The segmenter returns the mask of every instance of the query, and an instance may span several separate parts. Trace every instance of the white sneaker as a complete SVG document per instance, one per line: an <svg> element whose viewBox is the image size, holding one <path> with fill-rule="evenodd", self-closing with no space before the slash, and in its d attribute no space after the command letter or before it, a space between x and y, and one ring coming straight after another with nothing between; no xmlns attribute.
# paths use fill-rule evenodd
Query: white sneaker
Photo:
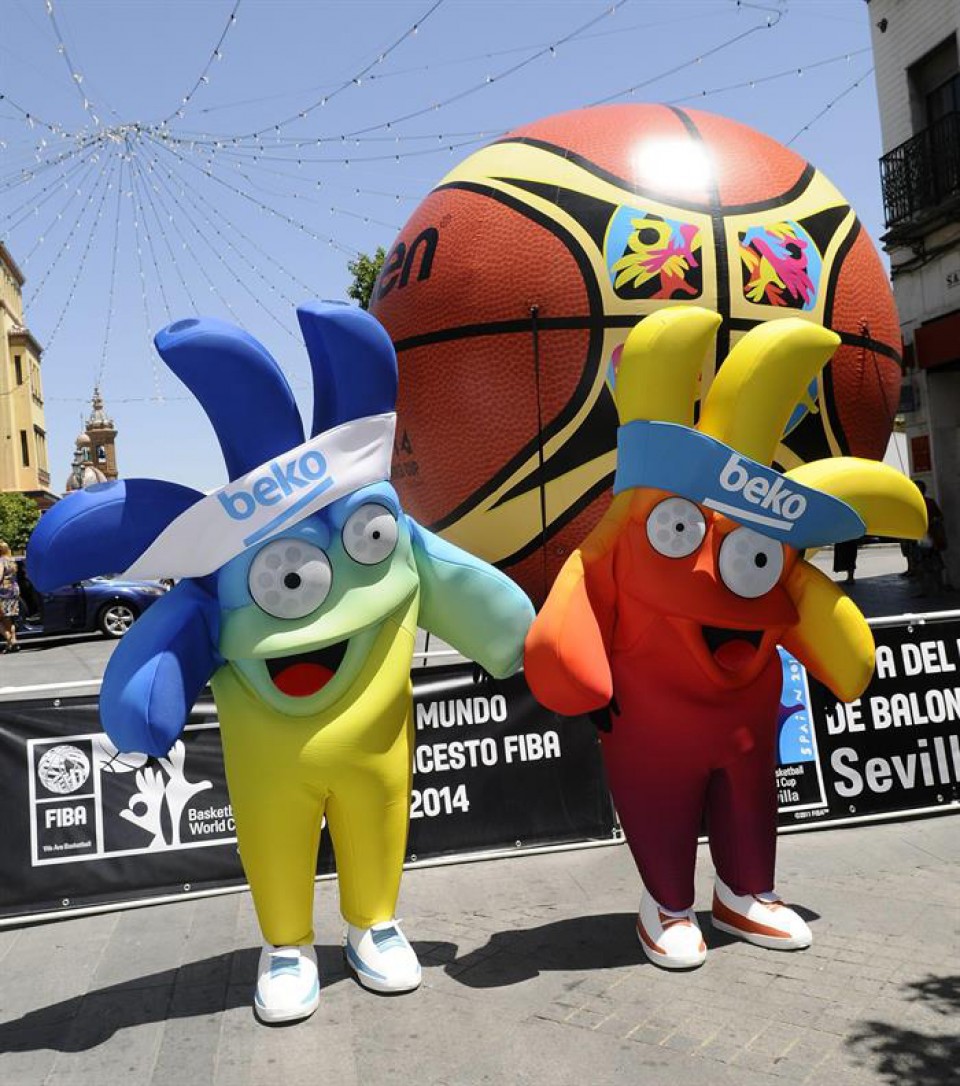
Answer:
<svg viewBox="0 0 960 1086"><path fill-rule="evenodd" d="M668 969L691 969L702 965L706 957L706 947L693 909L676 912L662 908L644 888L641 899L640 910L636 926L638 937L647 958L655 964Z"/></svg>
<svg viewBox="0 0 960 1086"><path fill-rule="evenodd" d="M320 991L316 955L313 945L275 947L265 944L260 955L254 1007L257 1018L266 1023L277 1023L293 1021L310 1016L319 1006Z"/></svg>
<svg viewBox="0 0 960 1086"><path fill-rule="evenodd" d="M812 932L804 920L792 909L785 905L776 893L769 892L752 895L737 895L718 877L715 882L712 914L714 927L764 948L783 950L804 949L812 944Z"/></svg>
<svg viewBox="0 0 960 1086"><path fill-rule="evenodd" d="M394 919L363 929L349 925L344 949L347 962L361 984L368 989L382 993L398 993L411 991L419 987L421 980L421 968L415 953Z"/></svg>

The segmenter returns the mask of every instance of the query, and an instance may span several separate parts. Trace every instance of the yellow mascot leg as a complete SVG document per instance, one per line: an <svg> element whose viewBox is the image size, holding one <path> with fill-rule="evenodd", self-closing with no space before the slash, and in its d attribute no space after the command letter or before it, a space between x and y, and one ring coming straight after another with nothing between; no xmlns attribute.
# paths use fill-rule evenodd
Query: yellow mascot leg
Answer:
<svg viewBox="0 0 960 1086"><path fill-rule="evenodd" d="M412 771L412 722L409 713L389 749L366 757L353 767L341 767L327 801L326 814L336 856L342 916L350 924L363 929L394 917L407 838Z"/></svg>

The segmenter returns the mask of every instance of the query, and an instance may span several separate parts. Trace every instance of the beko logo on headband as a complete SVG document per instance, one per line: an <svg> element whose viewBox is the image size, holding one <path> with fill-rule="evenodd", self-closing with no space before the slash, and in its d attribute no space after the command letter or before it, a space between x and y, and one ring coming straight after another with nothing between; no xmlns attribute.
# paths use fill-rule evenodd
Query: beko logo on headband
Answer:
<svg viewBox="0 0 960 1086"><path fill-rule="evenodd" d="M777 477L773 482L761 475L751 476L747 468L736 453L732 453L719 476L720 487L731 493L741 493L745 501L778 517L785 518L781 525L788 528L803 515L807 507L807 498L789 488L782 477ZM765 522L772 518L756 516L759 522ZM744 515L744 511L738 507L739 514Z"/></svg>
<svg viewBox="0 0 960 1086"><path fill-rule="evenodd" d="M258 506L272 506L282 501L286 497L323 480L311 493L316 494L332 485L333 481L327 474L327 461L318 450L312 449L287 462L273 461L264 469L264 473L247 486L230 491L226 488L216 495L222 507L232 519L240 521L248 519L256 512Z"/></svg>

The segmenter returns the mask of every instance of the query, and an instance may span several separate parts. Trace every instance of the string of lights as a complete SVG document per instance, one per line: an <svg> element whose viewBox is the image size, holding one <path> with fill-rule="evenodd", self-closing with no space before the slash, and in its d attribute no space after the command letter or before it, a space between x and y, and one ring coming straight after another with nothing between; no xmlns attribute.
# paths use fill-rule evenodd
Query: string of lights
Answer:
<svg viewBox="0 0 960 1086"><path fill-rule="evenodd" d="M763 23L759 23L684 61L649 77L640 82L591 102L591 106L603 105L633 94L637 91L671 75L676 74L688 68L699 64L705 59L722 51L760 31L772 29L780 20L783 12L777 10Z"/></svg>
<svg viewBox="0 0 960 1086"><path fill-rule="evenodd" d="M36 125L40 125L55 135L67 135L66 131L60 125L51 123L45 120L36 114L29 111L20 105L7 94L4 92L0 92L0 102L5 103L10 106L19 113L28 125L32 128Z"/></svg>
<svg viewBox="0 0 960 1086"><path fill-rule="evenodd" d="M104 334L99 365L96 372L94 387L101 387L107 363L110 337L113 318L121 219L125 157L120 153L118 171L116 209L113 234L113 243L111 249L111 264L108 291Z"/></svg>
<svg viewBox="0 0 960 1086"><path fill-rule="evenodd" d="M139 175L143 191L158 226L161 238L182 289L188 300L191 313L198 314L201 310L187 282L177 256L175 255L162 218L157 207L157 203L154 199L155 188L149 178L149 171L134 157L132 161ZM160 269L158 264L157 269L159 275Z"/></svg>
<svg viewBox="0 0 960 1086"><path fill-rule="evenodd" d="M214 63L222 59L222 46L227 35L237 21L237 13L240 6L241 0L235 0L226 23L212 52L196 81L187 93L182 97L180 106L171 113L160 122L163 127L175 118L183 118L187 108L200 87L209 83L209 72Z"/></svg>
<svg viewBox="0 0 960 1086"><path fill-rule="evenodd" d="M800 78L811 71L840 62L848 62L854 57L870 52L869 48L844 53L800 66L796 66L774 73L763 76L757 76L748 80L703 90L670 100L666 104L681 104L705 97L742 89L752 89L760 85L792 76Z"/></svg>
<svg viewBox="0 0 960 1086"><path fill-rule="evenodd" d="M236 234L261 257L290 279L298 288L310 294L313 289L255 241L246 234L228 217L224 214L218 206L207 198L198 186L189 190L193 198L203 205L203 208ZM168 176L175 180L186 190L187 186L183 178L173 165L168 165ZM147 157L155 169L164 169L163 165L156 158Z"/></svg>
<svg viewBox="0 0 960 1086"><path fill-rule="evenodd" d="M159 186L152 181L151 177L160 177L158 173L150 172L147 179L158 204L181 244L182 250L187 253L197 268L210 293L216 297L238 324L242 323L238 313L211 276L181 227L179 217L171 211L164 194ZM195 231L196 235L206 242L205 236ZM202 312L200 308L195 307L195 312Z"/></svg>
<svg viewBox="0 0 960 1086"><path fill-rule="evenodd" d="M159 367L151 345L155 325L151 316L141 236L141 214L136 191L136 181L131 162L130 177L130 193L133 231L142 311L144 323L144 334L142 338L142 348L147 355L152 375L154 394L152 399L160 405L165 401ZM172 316L165 296L161 289L161 294L165 309L167 325L172 322Z"/></svg>
<svg viewBox="0 0 960 1086"><path fill-rule="evenodd" d="M110 174L104 174L105 181L100 201L95 215L91 223L89 233L78 266L62 309L52 330L46 339L46 350L49 351L56 339L68 312L78 285L82 277L93 242L98 233L98 225L102 217L103 209L107 195L112 187L113 168ZM42 288L38 286L34 298Z"/></svg>
<svg viewBox="0 0 960 1086"><path fill-rule="evenodd" d="M67 48L55 13L53 0L45 0L46 9L57 40L57 51L63 58L67 66L72 82L83 104L84 111L88 113L95 125L99 127L101 123L99 118L94 111L94 107L83 87L83 77L74 64Z"/></svg>
<svg viewBox="0 0 960 1086"><path fill-rule="evenodd" d="M869 69L827 103L810 121L805 124L786 142L786 146L791 146L797 139L811 128L814 124L828 113L835 105L859 86L874 70L872 65Z"/></svg>
<svg viewBox="0 0 960 1086"><path fill-rule="evenodd" d="M602 20L611 16L626 4L629 0L617 0L604 11L551 44L536 51L532 55L504 70L493 75L487 75L481 83L475 84L441 101L384 122L367 126L345 133L345 138L349 139L375 131L386 129L438 110L470 96L495 83L501 83L536 61L547 55L555 57L561 48L584 33Z"/></svg>
<svg viewBox="0 0 960 1086"><path fill-rule="evenodd" d="M28 169L20 168L0 179L0 192L5 192L24 184L28 184L43 174L80 154L93 143L100 145L100 140L80 144L49 159L43 160L34 167Z"/></svg>
<svg viewBox="0 0 960 1086"><path fill-rule="evenodd" d="M398 38L389 46L377 54L376 59L362 68L331 91L300 111L279 121L249 133L242 138L257 138L268 132L278 132L289 125L306 117L317 109L325 106L334 98L350 87L360 85L363 79L375 66L380 64L409 38L416 35L421 27L443 4L445 0L434 0L428 10Z"/></svg>
<svg viewBox="0 0 960 1086"><path fill-rule="evenodd" d="M484 79L444 99L432 102L428 105L392 118L351 131L320 137L323 142L345 141L379 131L387 130L418 117L433 113L478 92L495 83L501 83L546 55L555 56L563 46L576 39L603 20L615 14L629 0L614 0L605 10L561 37L535 50L530 56L495 74L487 74ZM206 140L194 139L189 142L237 143L261 138L268 133L278 134L282 129L296 120L303 119L320 106L326 105L332 95L320 99L305 110L282 121L242 135L230 136L207 134ZM298 147L315 146L318 136L293 144ZM353 160L358 161L381 161L390 155ZM467 146L465 142L452 147ZM317 159L316 161L342 161Z"/></svg>
<svg viewBox="0 0 960 1086"><path fill-rule="evenodd" d="M302 223L266 204L226 181L214 173L211 166L202 167L187 158L174 148L167 146L167 150L182 162L259 208L289 225L317 242L325 242L330 246L352 257L357 257L357 251L329 236L323 237ZM163 143L147 134L146 138L160 147L165 147Z"/></svg>
<svg viewBox="0 0 960 1086"><path fill-rule="evenodd" d="M242 178L252 187L266 194L282 199L287 199L314 204L323 207L331 214L356 218L366 223L382 226L395 232L401 228L398 224L384 221L362 213L352 211L329 204L315 197L295 192L283 192L267 189L256 181L237 164L235 171Z"/></svg>
<svg viewBox="0 0 960 1086"><path fill-rule="evenodd" d="M235 269L224 257L222 252L218 249L168 184L163 169L153 170L153 176L159 179L167 198L171 201L182 219L196 235L203 240L227 275L251 297L254 302L272 321L278 325L292 338L297 339L289 327L281 321L271 309L264 304L260 294L252 289L240 278ZM209 224L215 234L268 288L269 293L279 295L294 310L296 303L266 278L256 265L213 225ZM180 193L186 199L187 190L184 186Z"/></svg>
<svg viewBox="0 0 960 1086"><path fill-rule="evenodd" d="M97 167L97 163L89 163L85 174L75 186L70 184L65 180L62 186L68 190L67 199L54 216L39 233L35 242L20 261L21 267L29 267L32 257L44 244L51 231L63 220L66 210L78 196L82 196Z"/></svg>
<svg viewBox="0 0 960 1086"><path fill-rule="evenodd" d="M103 191L106 192L106 173L101 171L90 190L87 197L62 244L27 299L24 304L32 305L33 301L40 296L48 280L61 261L72 249L74 238L87 211L92 206L95 199L100 193L100 185L104 186ZM96 218L91 221L91 230L95 226Z"/></svg>
<svg viewBox="0 0 960 1086"><path fill-rule="evenodd" d="M40 208L57 195L63 188L69 188L70 180L83 169L85 164L90 164L90 158L95 153L91 151L87 156L72 164L63 172L26 200L10 211L6 215L0 216L0 226L22 212L22 216L6 228L6 234L10 234L23 222L37 215Z"/></svg>
<svg viewBox="0 0 960 1086"><path fill-rule="evenodd" d="M141 226L146 240L154 272L154 280L157 285L161 299L167 323L173 322L173 313L164 286L164 282L146 215L145 205L139 191L139 166L136 159L131 159L131 196L134 202L135 210L135 220L139 237L139 230Z"/></svg>

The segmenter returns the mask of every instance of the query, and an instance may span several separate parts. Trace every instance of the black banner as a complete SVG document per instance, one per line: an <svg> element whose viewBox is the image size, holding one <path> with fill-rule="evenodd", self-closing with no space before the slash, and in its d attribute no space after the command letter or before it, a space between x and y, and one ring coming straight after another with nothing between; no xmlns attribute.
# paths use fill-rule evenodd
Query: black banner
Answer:
<svg viewBox="0 0 960 1086"><path fill-rule="evenodd" d="M243 884L214 705L197 705L181 738L165 759L118 753L99 727L96 698L0 703L0 826L0 918L19 917ZM493 849L547 845L613 837L615 821L604 781L595 729L586 719L559 720L536 705L521 675L504 682L474 683L470 666L425 669L414 674L416 746L408 855L412 861ZM334 870L328 835L322 834L318 874Z"/></svg>
<svg viewBox="0 0 960 1086"><path fill-rule="evenodd" d="M522 674L500 682L473 683L471 667L431 669L414 677L416 739L409 853L411 859L495 849L546 845L612 838L615 821L604 777L597 731L588 719L558 717L536 704Z"/></svg>
<svg viewBox="0 0 960 1086"><path fill-rule="evenodd" d="M812 707L817 724L820 772L825 786L825 806L794 814L794 820L854 818L949 807L960 802L960 622L947 621L874 628L878 660L874 676L863 696L849 703L839 703L821 684L811 683Z"/></svg>

